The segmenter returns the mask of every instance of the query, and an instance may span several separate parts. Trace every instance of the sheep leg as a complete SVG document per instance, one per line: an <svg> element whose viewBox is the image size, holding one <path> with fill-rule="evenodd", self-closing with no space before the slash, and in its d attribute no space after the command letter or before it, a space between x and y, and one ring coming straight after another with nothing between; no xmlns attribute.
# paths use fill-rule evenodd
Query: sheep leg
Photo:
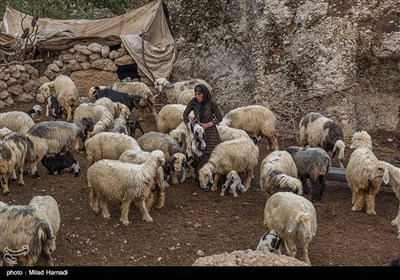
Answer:
<svg viewBox="0 0 400 280"><path fill-rule="evenodd" d="M246 191L250 188L252 177L253 179L253 170L247 170L247 173L245 182L244 186L245 186Z"/></svg>
<svg viewBox="0 0 400 280"><path fill-rule="evenodd" d="M121 209L120 207L121 213L120 222L125 225L129 225L128 214L131 202L131 200L126 200L122 202Z"/></svg>
<svg viewBox="0 0 400 280"><path fill-rule="evenodd" d="M220 174L219 176L219 173L216 173L214 179L214 181L211 188L211 191L215 191L217 190L217 186Z"/></svg>
<svg viewBox="0 0 400 280"><path fill-rule="evenodd" d="M307 183L307 179L303 176L300 176L300 180L302 184L303 188L303 192L304 194L308 194L309 192L309 187Z"/></svg>
<svg viewBox="0 0 400 280"><path fill-rule="evenodd" d="M304 262L305 262L311 265L311 263L309 259L308 252L308 244L304 244L303 249L304 247L303 254L303 258Z"/></svg>
<svg viewBox="0 0 400 280"><path fill-rule="evenodd" d="M186 168L184 167L182 167L182 174L181 181L179 182L184 182L186 179Z"/></svg>
<svg viewBox="0 0 400 280"><path fill-rule="evenodd" d="M138 203L138 207L142 215L142 219L148 222L153 222L153 220L149 214L146 207L145 202L145 200L143 199Z"/></svg>
<svg viewBox="0 0 400 280"><path fill-rule="evenodd" d="M362 208L364 203L364 199L363 195L361 191L353 191L354 205L352 208L352 211L361 211Z"/></svg>
<svg viewBox="0 0 400 280"><path fill-rule="evenodd" d="M289 240L288 244L289 243L290 256L295 258L297 253L296 241L295 243L293 240Z"/></svg>
<svg viewBox="0 0 400 280"><path fill-rule="evenodd" d="M319 185L319 180L317 177L316 179L312 177L310 179L312 187L312 191L311 202L317 201L321 200L322 196L322 188L320 184Z"/></svg>
<svg viewBox="0 0 400 280"><path fill-rule="evenodd" d="M155 121L157 120L157 117L158 115L154 107L152 106L149 107ZM143 135L143 132L141 129L142 133Z"/></svg>
<svg viewBox="0 0 400 280"><path fill-rule="evenodd" d="M277 140L275 136L273 135L268 135L267 138L270 144L270 148L274 151L278 150L279 148Z"/></svg>
<svg viewBox="0 0 400 280"><path fill-rule="evenodd" d="M71 122L72 120L73 115L72 108L70 106L66 106L66 108L65 108L67 112L67 122Z"/></svg>
<svg viewBox="0 0 400 280"><path fill-rule="evenodd" d="M233 182L233 183L230 188L230 192L232 193L234 197L237 197L238 195L236 191L237 186L239 182L237 181Z"/></svg>
<svg viewBox="0 0 400 280"><path fill-rule="evenodd" d="M222 186L222 189L220 195L223 196L225 195L225 192L228 187L228 184L224 183Z"/></svg>
<svg viewBox="0 0 400 280"><path fill-rule="evenodd" d="M399 204L399 209L398 213L396 217L391 223L393 225L397 225L399 229L399 235L400 233L400 206ZM399 199L399 197L396 192L396 195ZM399 237L400 239L400 234Z"/></svg>
<svg viewBox="0 0 400 280"><path fill-rule="evenodd" d="M379 190L380 183L377 184L377 186L371 186L369 193L367 193L366 201L367 209L366 213L370 215L376 215L375 206L375 197Z"/></svg>
<svg viewBox="0 0 400 280"><path fill-rule="evenodd" d="M149 211L147 212L150 212L154 202L154 196L152 192L151 191L149 195L145 200L146 209Z"/></svg>
<svg viewBox="0 0 400 280"><path fill-rule="evenodd" d="M92 189L90 191L90 206L94 212L98 213L99 209L99 199L97 193L97 192Z"/></svg>
<svg viewBox="0 0 400 280"><path fill-rule="evenodd" d="M158 202L156 206L156 209L160 209L164 207L165 201L165 196L166 198L165 191L164 189L160 189L159 191L158 189Z"/></svg>
<svg viewBox="0 0 400 280"><path fill-rule="evenodd" d="M9 195L10 193L8 186L8 182L9 176L6 174L1 176L1 182L4 196L5 195Z"/></svg>
<svg viewBox="0 0 400 280"><path fill-rule="evenodd" d="M176 171L172 171L171 174L171 180L172 184L177 185L179 183L177 177Z"/></svg>
<svg viewBox="0 0 400 280"><path fill-rule="evenodd" d="M46 116L49 117L49 107L51 106L47 105L46 108Z"/></svg>
<svg viewBox="0 0 400 280"><path fill-rule="evenodd" d="M103 219L104 218L108 219L110 218L110 214L108 209L108 205L104 198L102 197L100 197L99 200L100 207L102 210Z"/></svg>
<svg viewBox="0 0 400 280"><path fill-rule="evenodd" d="M20 186L24 186L25 185L23 177L23 166L19 166L18 169L19 174L18 177L19 177L18 179L18 183ZM15 173L15 170L12 172Z"/></svg>

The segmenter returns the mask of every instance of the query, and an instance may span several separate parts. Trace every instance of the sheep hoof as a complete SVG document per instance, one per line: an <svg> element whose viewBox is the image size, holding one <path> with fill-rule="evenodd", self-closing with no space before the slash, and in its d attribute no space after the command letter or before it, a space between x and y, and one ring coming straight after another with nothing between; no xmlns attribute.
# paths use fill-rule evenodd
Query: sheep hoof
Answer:
<svg viewBox="0 0 400 280"><path fill-rule="evenodd" d="M144 216L143 220L145 220L147 222L153 222L153 219L151 217L145 218Z"/></svg>
<svg viewBox="0 0 400 280"><path fill-rule="evenodd" d="M35 171L34 175L32 176L35 178L40 178L40 175L38 171Z"/></svg>
<svg viewBox="0 0 400 280"><path fill-rule="evenodd" d="M25 186L25 184L23 183L19 183L19 186Z"/></svg>
<svg viewBox="0 0 400 280"><path fill-rule="evenodd" d="M110 219L110 214L105 215L107 214L103 214L103 218L108 219Z"/></svg>
<svg viewBox="0 0 400 280"><path fill-rule="evenodd" d="M4 192L3 191L3 195L10 195L10 191L8 190Z"/></svg>
<svg viewBox="0 0 400 280"><path fill-rule="evenodd" d="M391 222L392 225L399 226L400 224L400 220L398 220L397 218L392 221Z"/></svg>
<svg viewBox="0 0 400 280"><path fill-rule="evenodd" d="M97 207L92 207L92 210L96 213L100 212L99 211L99 208Z"/></svg>
<svg viewBox="0 0 400 280"><path fill-rule="evenodd" d="M359 209L354 206L353 206L351 210L354 211L361 211L361 209Z"/></svg>
<svg viewBox="0 0 400 280"><path fill-rule="evenodd" d="M215 186L211 187L211 191L216 191L217 189L217 187L213 187Z"/></svg>
<svg viewBox="0 0 400 280"><path fill-rule="evenodd" d="M124 225L128 225L129 223L129 221L127 220L121 220L120 218L120 222Z"/></svg>
<svg viewBox="0 0 400 280"><path fill-rule="evenodd" d="M235 198L239 196L236 194L233 195Z"/></svg>
<svg viewBox="0 0 400 280"><path fill-rule="evenodd" d="M157 204L156 209L161 209L165 206L163 205L158 205Z"/></svg>
<svg viewBox="0 0 400 280"><path fill-rule="evenodd" d="M376 214L375 210L367 210L367 212L365 212L369 215L376 215Z"/></svg>
<svg viewBox="0 0 400 280"><path fill-rule="evenodd" d="M11 182L15 182L17 179L16 178L12 178L11 181Z"/></svg>

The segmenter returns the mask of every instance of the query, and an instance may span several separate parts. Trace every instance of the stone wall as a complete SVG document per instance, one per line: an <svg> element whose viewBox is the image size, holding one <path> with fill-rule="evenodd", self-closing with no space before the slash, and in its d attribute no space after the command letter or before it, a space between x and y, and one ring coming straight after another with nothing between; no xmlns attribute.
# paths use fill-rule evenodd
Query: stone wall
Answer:
<svg viewBox="0 0 400 280"><path fill-rule="evenodd" d="M63 74L71 77L75 84L81 96L86 96L90 87L97 85L109 85L119 80L117 73L118 67L135 63L131 56L127 52L123 45L116 50L110 50L110 47L95 43L88 45L77 45L67 50L43 54L43 63L29 64L19 64L4 66L0 73L0 109L17 102L30 102L35 101L43 103L44 99L37 91L40 86L44 83L55 79L56 76ZM44 69L41 74L39 69Z"/></svg>
<svg viewBox="0 0 400 280"><path fill-rule="evenodd" d="M310 102L299 108L299 115L315 109L330 116L341 123L347 137L357 129L373 130L378 129L392 130L395 123L400 94L400 2L395 0L379 1L294 0L290 1L272 0L268 1L260 0L249 1L243 0L168 0L168 6L173 34L180 49L178 53L171 79L177 81L192 78L202 78L209 82L214 89L213 93L225 113L233 108L253 104L269 105L273 109L285 110L290 113L297 101L288 92L298 91L305 96L316 93L309 89L342 89L354 83L360 84L343 93L333 94L321 109ZM288 122L278 115L278 127L282 127Z"/></svg>

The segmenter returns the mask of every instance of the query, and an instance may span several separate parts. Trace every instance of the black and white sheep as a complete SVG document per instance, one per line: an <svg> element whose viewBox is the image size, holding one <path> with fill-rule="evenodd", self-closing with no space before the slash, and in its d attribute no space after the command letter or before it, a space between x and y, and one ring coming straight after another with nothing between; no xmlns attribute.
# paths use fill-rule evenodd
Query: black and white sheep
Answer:
<svg viewBox="0 0 400 280"><path fill-rule="evenodd" d="M261 238L257 247L256 250L261 250L259 251L274 253L278 255L281 255L280 246L282 242L281 243L281 238L277 235L276 231L272 229L264 234Z"/></svg>
<svg viewBox="0 0 400 280"><path fill-rule="evenodd" d="M267 199L272 195L277 192L282 191L290 191L299 195L303 194L302 193L303 189L301 181L297 179L298 175L297 168L295 163L292 157L288 152L284 151L274 151L264 158L261 164L260 171L260 187L262 191L267 195Z"/></svg>
<svg viewBox="0 0 400 280"><path fill-rule="evenodd" d="M325 179L327 173L328 173L331 166L331 160L329 156L326 151L321 148L307 148L291 146L285 150L292 156L297 168L299 178L303 186L303 190L304 194L308 194L309 189L307 183L307 178L309 178L311 183L312 189L311 201L321 200L324 192L326 188Z"/></svg>
<svg viewBox="0 0 400 280"><path fill-rule="evenodd" d="M279 192L274 194L267 200L264 211L264 225L269 229L273 229L282 240L281 251L286 254L292 257L296 257L297 249L296 244L300 244L303 248L303 259L306 263L310 264L308 253L308 245L316 234L317 228L317 220L315 208L310 201L303 197L290 192Z"/></svg>
<svg viewBox="0 0 400 280"><path fill-rule="evenodd" d="M46 169L50 175L54 175L61 174L65 168L66 169L67 169L74 173L75 177L78 177L80 172L80 166L78 161L74 158L73 154L69 151L65 152L67 153L46 156L48 155L44 156L41 161L42 164Z"/></svg>
<svg viewBox="0 0 400 280"><path fill-rule="evenodd" d="M300 133L300 145L303 146L309 145L311 147L320 147L329 153L331 152L333 157L337 156L341 167L343 168L343 162L345 158L345 146L343 132L339 124L319 113L311 112L302 118L299 125Z"/></svg>
<svg viewBox="0 0 400 280"><path fill-rule="evenodd" d="M59 103L56 97L49 95L50 96L46 97L47 102L46 109L46 116L49 116L51 111L51 115L56 118L58 118L62 117L63 109L64 108L60 107Z"/></svg>
<svg viewBox="0 0 400 280"><path fill-rule="evenodd" d="M42 107L41 105L38 104L34 105L29 111L25 112L33 119L40 115L41 115Z"/></svg>
<svg viewBox="0 0 400 280"><path fill-rule="evenodd" d="M55 236L50 224L41 213L37 206L25 205L10 205L0 202L0 227L1 231L0 246L0 258L5 260L8 265L32 266L36 264L40 257L44 257L48 265L53 265L53 260L51 256L56 248L55 240ZM12 253L17 251L21 252L17 257Z"/></svg>
<svg viewBox="0 0 400 280"><path fill-rule="evenodd" d="M229 192L235 197L239 196L238 195L236 191L239 191L243 193L247 190L246 189L243 185L241 181L241 179L237 172L234 170L233 170L228 173L225 183L222 185L222 189L220 195L223 196L225 195L225 192L228 187L230 187L230 191Z"/></svg>

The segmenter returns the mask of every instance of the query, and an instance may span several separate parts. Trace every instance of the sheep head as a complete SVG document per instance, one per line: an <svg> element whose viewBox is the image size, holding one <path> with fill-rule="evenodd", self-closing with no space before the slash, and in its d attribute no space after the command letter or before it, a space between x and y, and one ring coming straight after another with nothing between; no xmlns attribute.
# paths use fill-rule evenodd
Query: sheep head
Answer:
<svg viewBox="0 0 400 280"><path fill-rule="evenodd" d="M369 148L371 151L373 150L371 136L365 131L361 131L353 134L352 141L351 141L352 143L350 147L351 149L355 149L363 147Z"/></svg>
<svg viewBox="0 0 400 280"><path fill-rule="evenodd" d="M213 185L213 172L214 168L210 163L206 163L199 171L199 179L200 187L204 189L207 185L208 183L212 183Z"/></svg>

